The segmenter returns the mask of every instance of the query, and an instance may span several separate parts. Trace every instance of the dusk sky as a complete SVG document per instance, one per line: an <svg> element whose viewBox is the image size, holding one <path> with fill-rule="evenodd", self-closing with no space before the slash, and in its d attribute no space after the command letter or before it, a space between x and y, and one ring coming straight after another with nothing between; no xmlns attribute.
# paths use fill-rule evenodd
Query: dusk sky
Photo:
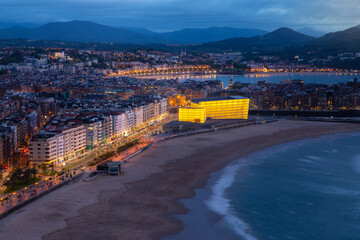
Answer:
<svg viewBox="0 0 360 240"><path fill-rule="evenodd" d="M274 1L264 0L0 0L0 22L19 22L44 23L56 21L87 20L114 26L121 26L144 27L154 30L175 30L188 27L199 27L222 26L259 28L269 30L284 26L295 28L305 27L309 26L319 30L328 31L340 30L360 24L359 18L360 6L357 0L278 0Z"/></svg>

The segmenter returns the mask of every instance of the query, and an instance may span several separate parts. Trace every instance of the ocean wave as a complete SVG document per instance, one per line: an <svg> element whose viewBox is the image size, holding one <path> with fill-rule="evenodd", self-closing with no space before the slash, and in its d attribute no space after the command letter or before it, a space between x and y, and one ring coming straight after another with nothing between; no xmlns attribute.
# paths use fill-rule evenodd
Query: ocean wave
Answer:
<svg viewBox="0 0 360 240"><path fill-rule="evenodd" d="M323 193L329 194L332 195L336 195L350 197L359 197L360 195L360 191L349 189L337 186L328 186L320 189Z"/></svg>
<svg viewBox="0 0 360 240"><path fill-rule="evenodd" d="M257 238L250 234L250 230L248 225L244 221L232 214L231 209L230 200L225 198L225 190L230 187L233 183L235 179L235 175L236 175L238 171L243 165L242 163L237 163L239 164L234 164L227 167L223 170L223 173L218 181L213 185L212 190L213 193L209 200L205 202L209 209L210 209L222 217L222 218L232 229L236 234L242 237L247 240L257 240Z"/></svg>
<svg viewBox="0 0 360 240"><path fill-rule="evenodd" d="M345 146L345 147L353 149L356 149L357 147L358 146L346 145Z"/></svg>
<svg viewBox="0 0 360 240"><path fill-rule="evenodd" d="M335 149L331 149L333 150L322 150L322 152L329 153L336 153L339 151Z"/></svg>
<svg viewBox="0 0 360 240"><path fill-rule="evenodd" d="M324 136L316 138L309 138L298 141L283 144L268 148L258 152L251 154L228 166L220 172L220 176L215 183L211 186L212 194L209 199L205 203L209 209L219 215L226 224L239 236L247 240L258 240L252 233L251 226L234 214L234 210L229 199L226 198L226 190L231 187L234 182L239 171L244 167L257 165L261 165L267 160L277 156L280 153L298 149L307 144L314 143L332 141L344 137L360 136L358 132L357 133L345 134L336 134ZM335 195L352 196L359 196L359 192L350 189L334 186L330 186L311 183L302 183L314 191ZM316 153L313 155L306 155L296 159L305 163L318 165L328 159L324 157L314 156ZM342 151L335 149L321 149L320 147L319 152L324 152L334 154ZM358 155L354 162L356 165L356 171L360 172L360 155ZM314 205L310 202L307 202L306 205ZM304 168L303 171L311 171ZM310 172L318 173L318 171L313 171Z"/></svg>
<svg viewBox="0 0 360 240"><path fill-rule="evenodd" d="M313 160L306 158L299 158L298 160L305 163L312 164L319 164L319 162L315 160Z"/></svg>
<svg viewBox="0 0 360 240"><path fill-rule="evenodd" d="M326 194L331 195L332 195L348 197L359 197L360 195L360 191L340 186L328 185L316 183L305 183L302 185L314 191L319 192Z"/></svg>
<svg viewBox="0 0 360 240"><path fill-rule="evenodd" d="M358 173L360 173L360 154L357 154L353 159L354 170Z"/></svg>
<svg viewBox="0 0 360 240"><path fill-rule="evenodd" d="M320 160L324 160L323 159L322 157L314 156L306 156L307 158L318 161Z"/></svg>

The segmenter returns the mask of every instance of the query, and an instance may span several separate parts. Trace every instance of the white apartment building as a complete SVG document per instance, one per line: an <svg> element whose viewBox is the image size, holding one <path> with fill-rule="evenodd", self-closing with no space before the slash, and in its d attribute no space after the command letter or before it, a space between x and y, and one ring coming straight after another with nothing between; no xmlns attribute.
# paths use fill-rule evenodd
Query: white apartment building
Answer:
<svg viewBox="0 0 360 240"><path fill-rule="evenodd" d="M126 114L124 113L113 114L113 120L114 132L113 134L117 137L119 137L123 135L126 130Z"/></svg>
<svg viewBox="0 0 360 240"><path fill-rule="evenodd" d="M139 106L134 108L133 107L134 117L134 127L138 127L139 125L143 124L144 120L144 106Z"/></svg>
<svg viewBox="0 0 360 240"><path fill-rule="evenodd" d="M126 122L125 131L128 132L134 127L135 127L134 122L135 124L134 117L134 112L131 110L127 110L125 113L126 118ZM127 134L126 132L125 135Z"/></svg>
<svg viewBox="0 0 360 240"><path fill-rule="evenodd" d="M73 157L78 154L83 150L85 149L86 145L86 130L84 126L80 124L80 126L72 128L62 131L63 139L63 149L64 159L66 160L69 158Z"/></svg>
<svg viewBox="0 0 360 240"><path fill-rule="evenodd" d="M143 106L143 122L146 122L154 119L155 115L155 105L154 103L150 103L148 104Z"/></svg>
<svg viewBox="0 0 360 240"><path fill-rule="evenodd" d="M30 141L29 150L29 156L30 164L34 167L38 167L42 164L52 165L52 164L56 165L60 162L63 162L63 145L62 147L63 142L62 138L61 133L55 132L48 132L42 133L37 134L35 139Z"/></svg>
<svg viewBox="0 0 360 240"><path fill-rule="evenodd" d="M168 99L166 98L162 98L160 99L155 101L155 106L154 115L156 119L162 116L163 116L168 113L169 105Z"/></svg>
<svg viewBox="0 0 360 240"><path fill-rule="evenodd" d="M85 150L86 144L86 131L85 126L81 125L66 129L62 131L50 132L45 132L35 135L34 139L30 141L29 152L29 156L30 164L34 167L38 167L42 164L58 166L59 165L67 165L68 161L75 159L76 156L80 154Z"/></svg>

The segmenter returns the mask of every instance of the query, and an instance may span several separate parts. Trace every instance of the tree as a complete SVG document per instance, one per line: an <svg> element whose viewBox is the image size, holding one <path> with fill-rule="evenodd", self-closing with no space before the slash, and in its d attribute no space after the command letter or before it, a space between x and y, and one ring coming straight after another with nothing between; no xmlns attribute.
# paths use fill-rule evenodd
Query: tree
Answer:
<svg viewBox="0 0 360 240"><path fill-rule="evenodd" d="M41 170L43 170L43 174L44 172L45 174L48 167L46 164L42 164L40 167Z"/></svg>
<svg viewBox="0 0 360 240"><path fill-rule="evenodd" d="M13 173L10 177L10 179L4 182L4 186L6 186L6 187L11 189L14 188L14 187L17 183L19 179L18 179L16 174Z"/></svg>
<svg viewBox="0 0 360 240"><path fill-rule="evenodd" d="M32 174L32 170L29 168L27 168L23 173L23 178L27 183L31 181L30 180Z"/></svg>
<svg viewBox="0 0 360 240"><path fill-rule="evenodd" d="M4 58L0 59L0 65L6 65L10 63L20 63L24 61L24 57L23 52L22 54L19 50L15 50L11 55L3 57Z"/></svg>
<svg viewBox="0 0 360 240"><path fill-rule="evenodd" d="M10 189L14 187L15 183L13 180L14 179L9 178L11 179L5 181L3 185L8 188Z"/></svg>
<svg viewBox="0 0 360 240"><path fill-rule="evenodd" d="M18 168L15 168L13 172L11 177L14 177L16 180L17 181L22 178L23 172L21 168L17 167Z"/></svg>
<svg viewBox="0 0 360 240"><path fill-rule="evenodd" d="M33 179L37 178L36 177L37 171L38 173L37 169L33 168L31 168L31 174L33 175Z"/></svg>

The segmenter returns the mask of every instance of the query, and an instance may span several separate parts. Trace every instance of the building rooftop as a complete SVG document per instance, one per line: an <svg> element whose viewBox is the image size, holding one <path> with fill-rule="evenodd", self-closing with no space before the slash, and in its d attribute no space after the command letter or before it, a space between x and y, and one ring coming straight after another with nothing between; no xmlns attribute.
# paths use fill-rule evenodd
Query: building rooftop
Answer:
<svg viewBox="0 0 360 240"><path fill-rule="evenodd" d="M229 96L225 97L219 97L203 98L190 100L193 102L199 104L200 102L215 101L223 101L227 100L242 99L248 99L248 98L240 96Z"/></svg>
<svg viewBox="0 0 360 240"><path fill-rule="evenodd" d="M107 162L107 165L110 166L119 166L120 165L121 166L122 165L121 161L110 161L112 162Z"/></svg>
<svg viewBox="0 0 360 240"><path fill-rule="evenodd" d="M121 161L113 161L110 160L103 162L97 165L100 166L104 167L109 166L107 167L112 166L120 166L122 165Z"/></svg>
<svg viewBox="0 0 360 240"><path fill-rule="evenodd" d="M57 135L58 134L60 133L58 132L45 132L41 131L35 135L34 138L35 139L39 139L37 140L44 139L48 139L53 137Z"/></svg>

